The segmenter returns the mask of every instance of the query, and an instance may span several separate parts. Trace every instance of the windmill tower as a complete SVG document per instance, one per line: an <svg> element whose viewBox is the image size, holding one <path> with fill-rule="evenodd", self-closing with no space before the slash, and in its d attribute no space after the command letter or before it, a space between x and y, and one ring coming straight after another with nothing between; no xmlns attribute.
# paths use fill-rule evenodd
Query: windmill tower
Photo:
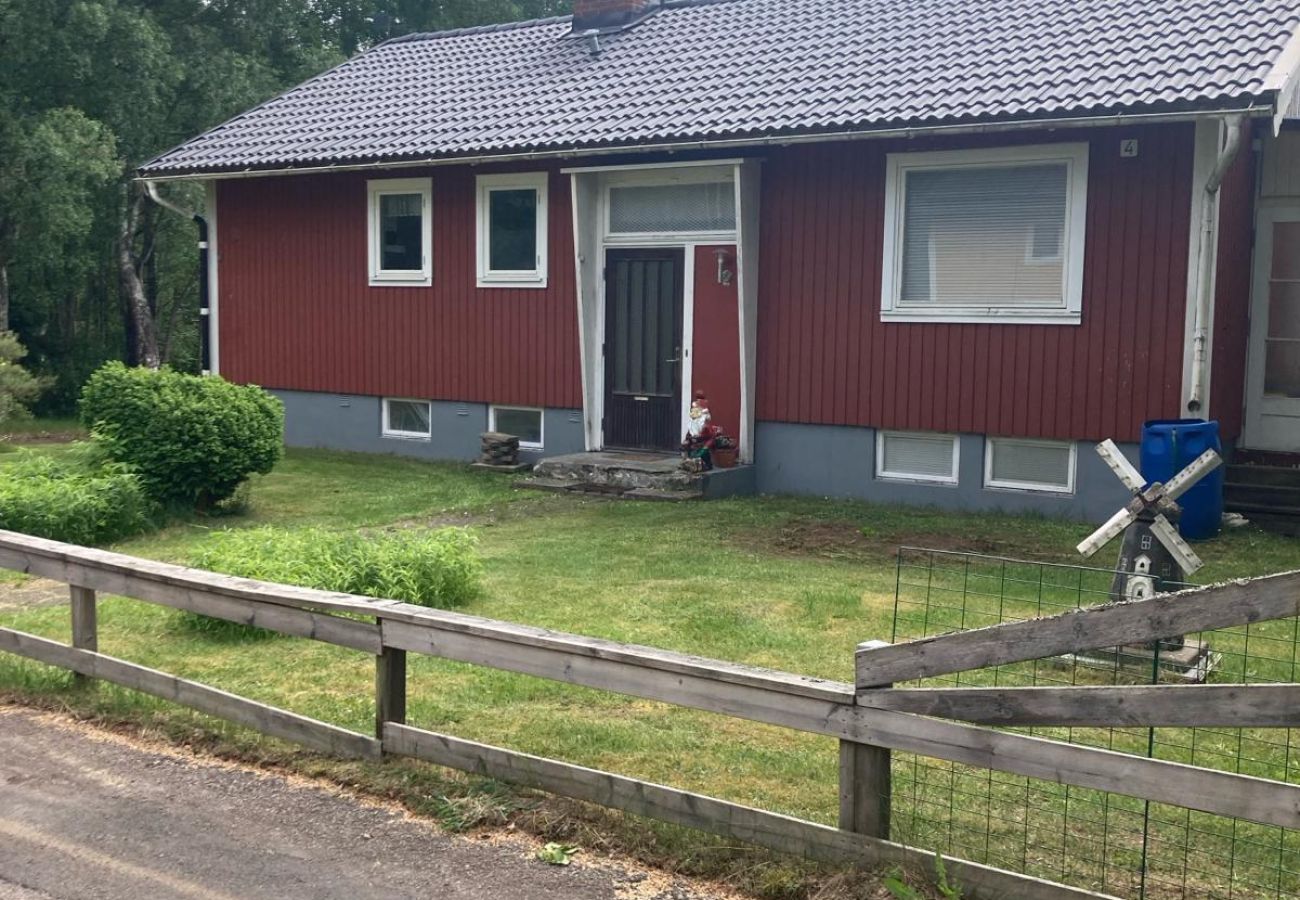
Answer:
<svg viewBox="0 0 1300 900"><path fill-rule="evenodd" d="M1209 449L1166 483L1147 486L1145 479L1109 438L1096 449L1123 484L1132 492L1132 500L1076 547L1083 556L1091 557L1122 533L1123 538L1110 593L1112 602L1139 600L1185 586L1188 578L1205 564L1181 536L1175 525L1181 512L1176 500L1210 472L1222 464L1221 456ZM1202 680L1215 661L1207 644L1199 641L1189 645L1179 636L1140 648L1118 648L1119 661L1150 665L1154 654L1161 666L1179 671L1193 680Z"/></svg>

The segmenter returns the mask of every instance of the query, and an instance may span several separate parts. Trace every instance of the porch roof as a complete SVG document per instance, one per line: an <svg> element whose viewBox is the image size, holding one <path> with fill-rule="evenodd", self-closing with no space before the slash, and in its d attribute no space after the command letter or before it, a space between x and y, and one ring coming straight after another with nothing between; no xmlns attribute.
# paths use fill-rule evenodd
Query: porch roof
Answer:
<svg viewBox="0 0 1300 900"><path fill-rule="evenodd" d="M668 0L659 12L627 32L601 37L599 54L571 36L568 17L404 37L384 43L146 163L140 173L149 177L642 147L672 143L1134 113L1224 109L1278 102L1277 62L1294 54L1300 7L1290 0Z"/></svg>

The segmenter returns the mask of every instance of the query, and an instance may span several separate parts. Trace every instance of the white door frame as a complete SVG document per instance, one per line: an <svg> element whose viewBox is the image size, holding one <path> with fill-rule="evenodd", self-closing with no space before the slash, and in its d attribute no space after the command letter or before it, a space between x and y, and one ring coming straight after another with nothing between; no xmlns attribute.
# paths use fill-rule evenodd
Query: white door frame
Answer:
<svg viewBox="0 0 1300 900"><path fill-rule="evenodd" d="M1300 451L1300 399L1272 398L1264 396L1266 339L1268 331L1269 291L1273 259L1273 227L1280 222L1300 222L1300 203L1262 205L1258 211L1256 226L1257 238L1251 294L1251 309L1243 445L1252 449L1283 451Z"/></svg>

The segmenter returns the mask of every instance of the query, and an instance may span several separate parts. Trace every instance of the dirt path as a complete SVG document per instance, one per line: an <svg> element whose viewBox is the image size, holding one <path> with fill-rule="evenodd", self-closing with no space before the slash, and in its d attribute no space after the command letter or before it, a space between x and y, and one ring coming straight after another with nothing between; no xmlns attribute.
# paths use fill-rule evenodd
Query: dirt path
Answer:
<svg viewBox="0 0 1300 900"><path fill-rule="evenodd" d="M721 893L626 866L579 857L566 869L535 860L535 846L515 838L453 837L396 810L313 785L134 744L63 717L0 705L0 900L100 899L107 900L232 900L238 898L385 900L412 898L447 900L725 900Z"/></svg>
<svg viewBox="0 0 1300 900"><path fill-rule="evenodd" d="M69 591L67 584L47 579L33 578L24 581L20 584L0 583L0 612L44 606L51 606L68 603Z"/></svg>

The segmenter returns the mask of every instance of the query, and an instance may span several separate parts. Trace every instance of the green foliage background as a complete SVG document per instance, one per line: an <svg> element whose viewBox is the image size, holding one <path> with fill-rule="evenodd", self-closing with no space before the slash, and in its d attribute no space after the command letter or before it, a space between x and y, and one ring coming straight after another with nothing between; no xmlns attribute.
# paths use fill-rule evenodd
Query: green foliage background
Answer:
<svg viewBox="0 0 1300 900"><path fill-rule="evenodd" d="M70 412L82 381L107 359L137 361L136 338L118 281L115 254L119 231L140 188L130 182L136 167L153 156L377 42L399 34L567 12L568 0L0 0L0 332L12 327L31 353L25 365L56 377L38 412ZM147 203L130 243L156 328L161 359L186 372L198 369L197 264L193 224ZM200 209L203 195L197 187L168 188L175 200Z"/></svg>

